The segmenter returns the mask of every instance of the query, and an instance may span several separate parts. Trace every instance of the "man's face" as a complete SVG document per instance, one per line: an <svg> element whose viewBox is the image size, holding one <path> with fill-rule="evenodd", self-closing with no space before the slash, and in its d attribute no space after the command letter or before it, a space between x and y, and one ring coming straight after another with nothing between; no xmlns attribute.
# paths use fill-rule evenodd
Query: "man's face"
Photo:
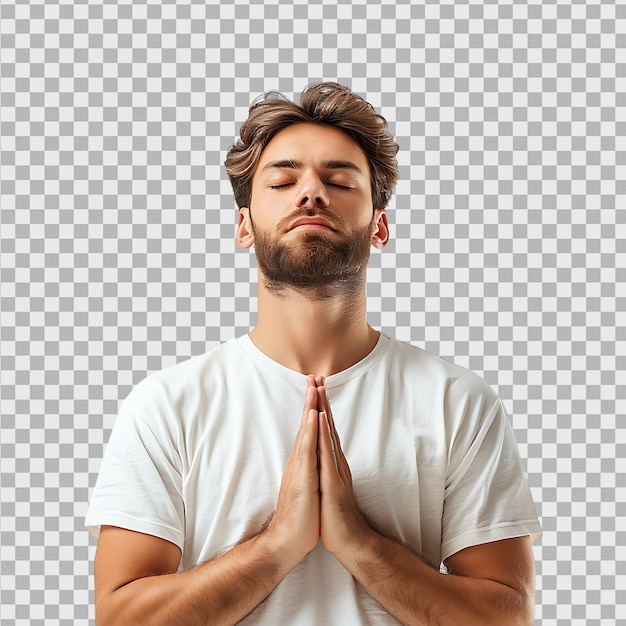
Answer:
<svg viewBox="0 0 626 626"><path fill-rule="evenodd" d="M364 153L356 143L341 131L328 126L304 123L290 126L277 134L264 149L252 181L251 206L240 210L238 241L244 248L254 244L258 263L268 287L278 289L286 287L314 288L336 284L348 287L360 281L369 257L370 245L381 248L387 241L387 224L384 209L373 209L369 167Z"/></svg>

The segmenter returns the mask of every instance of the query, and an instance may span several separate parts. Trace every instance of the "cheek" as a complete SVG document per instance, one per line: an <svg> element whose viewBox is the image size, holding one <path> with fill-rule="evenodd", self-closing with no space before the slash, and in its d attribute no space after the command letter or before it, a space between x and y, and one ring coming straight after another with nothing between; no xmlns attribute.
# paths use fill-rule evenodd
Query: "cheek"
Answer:
<svg viewBox="0 0 626 626"><path fill-rule="evenodd" d="M352 208L352 210L348 215L351 222L361 229L369 226L373 226L375 219L374 210L370 202L364 200L363 203L359 203L358 208L356 206Z"/></svg>

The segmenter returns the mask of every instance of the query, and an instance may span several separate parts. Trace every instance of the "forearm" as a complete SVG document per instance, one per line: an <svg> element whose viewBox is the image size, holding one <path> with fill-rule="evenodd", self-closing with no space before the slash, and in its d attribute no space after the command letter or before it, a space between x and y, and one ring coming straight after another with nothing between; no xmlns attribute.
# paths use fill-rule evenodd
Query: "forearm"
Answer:
<svg viewBox="0 0 626 626"><path fill-rule="evenodd" d="M117 589L103 593L96 599L96 614L98 626L137 625L197 626L211 624L230 625L240 621L265 599L294 565L279 558L271 543L262 534L238 546L223 555L192 570L142 578L130 582Z"/></svg>
<svg viewBox="0 0 626 626"><path fill-rule="evenodd" d="M345 550L335 555L345 568L356 578L366 591L389 613L405 625L447 626L461 624L465 626L481 626L485 624L514 625L532 625L534 620L534 603L529 594L492 580L442 573L428 565L405 547L372 531L365 542L360 544L358 549Z"/></svg>

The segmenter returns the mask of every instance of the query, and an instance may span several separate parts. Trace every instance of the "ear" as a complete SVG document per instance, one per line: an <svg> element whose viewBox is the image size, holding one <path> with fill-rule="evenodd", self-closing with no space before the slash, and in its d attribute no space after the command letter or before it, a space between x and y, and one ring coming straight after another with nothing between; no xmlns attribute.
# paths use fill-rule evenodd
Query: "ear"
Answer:
<svg viewBox="0 0 626 626"><path fill-rule="evenodd" d="M250 248L254 243L254 238L251 225L250 215L250 211L248 207L241 207L239 210L239 220L236 233L236 240L239 246L245 249Z"/></svg>
<svg viewBox="0 0 626 626"><path fill-rule="evenodd" d="M389 226L385 209L375 209L374 216L375 229L372 236L372 246L380 250L389 242Z"/></svg>

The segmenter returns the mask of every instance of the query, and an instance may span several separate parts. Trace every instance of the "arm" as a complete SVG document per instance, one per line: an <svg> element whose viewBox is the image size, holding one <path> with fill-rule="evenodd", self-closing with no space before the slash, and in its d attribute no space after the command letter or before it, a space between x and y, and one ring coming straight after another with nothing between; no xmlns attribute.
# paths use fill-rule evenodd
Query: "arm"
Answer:
<svg viewBox="0 0 626 626"><path fill-rule="evenodd" d="M166 540L115 527L102 527L95 562L96 600L96 618L99 626L114 624L140 624L197 625L216 622L223 624L235 624L260 604L288 572L288 565L284 564L265 536L259 535L218 558L191 570L177 573L181 553L179 548Z"/></svg>
<svg viewBox="0 0 626 626"><path fill-rule="evenodd" d="M467 626L490 624L517 625L534 623L534 567L529 537L502 540L468 548L447 560L451 573L447 575L439 573L401 545L371 531L371 536L357 546L346 546L335 555L379 604L404 624L441 625L463 624Z"/></svg>
<svg viewBox="0 0 626 626"><path fill-rule="evenodd" d="M383 608L404 624L435 625L461 624L468 626L490 624L532 624L534 617L534 562L529 537L509 539L468 548L450 557L446 562L450 575L442 574L428 565L402 545L383 536L371 528L364 519L355 502L350 469L342 450L322 380L317 379L320 409L319 441L321 509L321 535L325 546Z"/></svg>
<svg viewBox="0 0 626 626"><path fill-rule="evenodd" d="M319 483L317 465L317 395L312 378L309 383L299 431L285 469L275 513L264 531L215 559L188 571L177 572L181 555L180 549L172 543L159 538L114 527L102 527L95 559L96 613L98 626L141 624L174 626L181 624L188 626L212 623L235 624L255 609L316 544L319 538Z"/></svg>

